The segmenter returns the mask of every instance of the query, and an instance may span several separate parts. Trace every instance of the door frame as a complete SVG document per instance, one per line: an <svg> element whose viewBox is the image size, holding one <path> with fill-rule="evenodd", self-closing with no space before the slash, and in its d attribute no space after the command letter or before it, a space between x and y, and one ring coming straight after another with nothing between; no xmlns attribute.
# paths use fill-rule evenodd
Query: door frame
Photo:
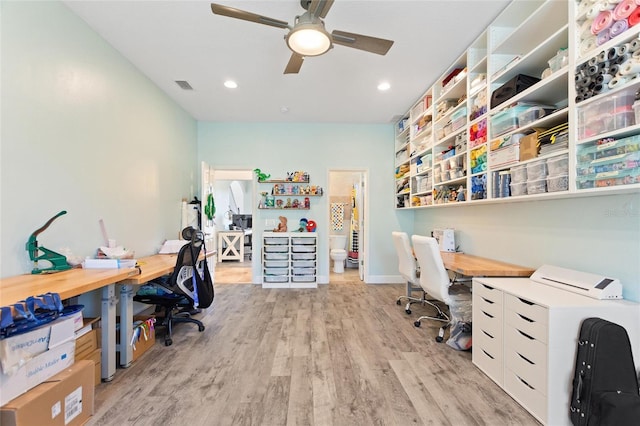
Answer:
<svg viewBox="0 0 640 426"><path fill-rule="evenodd" d="M358 268L360 280L368 283L369 277L369 266L367 261L369 250L369 229L368 225L369 197L368 179L369 175L369 168L331 168L327 170L327 182L328 186L327 191L326 215L328 227L330 227L331 204L329 198L331 195L331 172L344 173L360 173L359 183L365 187L361 189L361 194L362 200L359 213L359 218L360 230L358 243L359 249ZM328 257L328 282L330 282L331 268L331 261ZM329 247L329 231L325 237L326 247Z"/></svg>

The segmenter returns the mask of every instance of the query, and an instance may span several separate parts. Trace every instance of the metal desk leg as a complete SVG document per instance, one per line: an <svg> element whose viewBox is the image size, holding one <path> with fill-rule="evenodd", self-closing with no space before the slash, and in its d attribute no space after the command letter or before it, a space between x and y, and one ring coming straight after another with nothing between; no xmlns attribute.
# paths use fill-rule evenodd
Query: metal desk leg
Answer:
<svg viewBox="0 0 640 426"><path fill-rule="evenodd" d="M115 337L116 319L116 306L117 300L115 296L115 285L111 284L102 288L102 296L101 319L101 336L102 340L101 361L101 376L104 381L111 381L115 375L116 367L116 341Z"/></svg>
<svg viewBox="0 0 640 426"><path fill-rule="evenodd" d="M127 368L131 365L133 356L132 346L130 344L132 337L133 309L133 290L131 285L120 285L120 292L120 344L118 345L118 349L120 356L120 366Z"/></svg>

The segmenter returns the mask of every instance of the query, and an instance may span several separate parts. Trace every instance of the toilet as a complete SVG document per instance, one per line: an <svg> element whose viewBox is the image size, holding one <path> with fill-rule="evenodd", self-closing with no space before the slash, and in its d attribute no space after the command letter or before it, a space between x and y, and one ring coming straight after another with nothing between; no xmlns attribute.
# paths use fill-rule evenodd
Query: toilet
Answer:
<svg viewBox="0 0 640 426"><path fill-rule="evenodd" d="M344 263L347 257L346 247L347 239L347 235L329 235L330 243L330 257L334 263L333 271L336 273L344 273Z"/></svg>

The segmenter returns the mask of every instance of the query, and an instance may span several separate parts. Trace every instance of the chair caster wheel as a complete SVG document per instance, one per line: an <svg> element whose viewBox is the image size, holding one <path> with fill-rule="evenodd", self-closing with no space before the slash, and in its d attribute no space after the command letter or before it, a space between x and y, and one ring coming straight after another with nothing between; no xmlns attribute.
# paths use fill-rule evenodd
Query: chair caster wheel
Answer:
<svg viewBox="0 0 640 426"><path fill-rule="evenodd" d="M419 327L421 326L421 322L419 321L415 321L414 324L415 327Z"/></svg>
<svg viewBox="0 0 640 426"><path fill-rule="evenodd" d="M413 312L409 309L406 309L405 312L409 315Z"/></svg>
<svg viewBox="0 0 640 426"><path fill-rule="evenodd" d="M401 305L401 301L399 298L396 302L396 303L399 307Z"/></svg>
<svg viewBox="0 0 640 426"><path fill-rule="evenodd" d="M165 339L165 346L171 346L172 344L172 339Z"/></svg>
<svg viewBox="0 0 640 426"><path fill-rule="evenodd" d="M441 343L443 341L443 337L439 336L438 335L435 339L436 342Z"/></svg>
<svg viewBox="0 0 640 426"><path fill-rule="evenodd" d="M205 330L205 326L203 325L198 327L199 332L203 332Z"/></svg>

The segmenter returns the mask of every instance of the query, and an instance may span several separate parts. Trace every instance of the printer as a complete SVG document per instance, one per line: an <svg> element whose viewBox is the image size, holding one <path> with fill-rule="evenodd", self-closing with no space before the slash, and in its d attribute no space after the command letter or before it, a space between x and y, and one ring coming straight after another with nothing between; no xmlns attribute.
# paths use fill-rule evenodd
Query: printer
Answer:
<svg viewBox="0 0 640 426"><path fill-rule="evenodd" d="M587 273L559 267L550 265L541 265L530 278L533 281L552 286L596 299L606 300L613 299L622 299L622 286L619 279L604 276L596 274Z"/></svg>

